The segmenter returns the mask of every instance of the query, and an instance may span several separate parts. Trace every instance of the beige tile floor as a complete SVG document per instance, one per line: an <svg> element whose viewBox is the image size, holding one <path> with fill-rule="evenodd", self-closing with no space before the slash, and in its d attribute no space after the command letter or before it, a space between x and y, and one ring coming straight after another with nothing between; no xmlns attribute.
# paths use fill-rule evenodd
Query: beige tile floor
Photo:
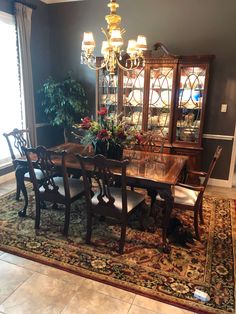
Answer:
<svg viewBox="0 0 236 314"><path fill-rule="evenodd" d="M161 314L189 314L194 313L156 301L116 288L72 274L0 251L0 313L11 314L55 314L59 313L64 314L148 314L156 313ZM236 198L236 188L229 189L225 188L207 187L207 193L211 193L229 197ZM0 195L15 188L15 183L11 175L0 179Z"/></svg>

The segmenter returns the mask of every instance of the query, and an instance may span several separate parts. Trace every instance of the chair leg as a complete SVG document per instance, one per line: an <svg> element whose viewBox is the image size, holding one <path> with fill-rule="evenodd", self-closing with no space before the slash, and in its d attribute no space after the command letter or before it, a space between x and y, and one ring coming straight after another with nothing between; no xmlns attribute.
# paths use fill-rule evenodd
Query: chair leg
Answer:
<svg viewBox="0 0 236 314"><path fill-rule="evenodd" d="M27 170L25 167L18 165L15 171L16 180L17 184L17 189L18 189L22 192L24 199L24 204L25 202L23 209L21 209L18 213L18 214L20 217L24 217L26 216L26 212L28 205L28 197L27 190L25 186L24 178L24 174L25 174Z"/></svg>
<svg viewBox="0 0 236 314"><path fill-rule="evenodd" d="M202 202L202 200L199 208L199 212L200 222L202 224L204 224L203 213Z"/></svg>
<svg viewBox="0 0 236 314"><path fill-rule="evenodd" d="M195 208L194 213L194 228L197 241L198 240L200 240L200 238L198 226L198 218L199 212L198 208L199 207Z"/></svg>
<svg viewBox="0 0 236 314"><path fill-rule="evenodd" d="M38 200L36 200L36 210L35 225L35 229L39 229L40 225L40 218L41 210L40 201Z"/></svg>
<svg viewBox="0 0 236 314"><path fill-rule="evenodd" d="M16 184L17 185L16 188L16 200L19 201L20 197L20 187L17 181Z"/></svg>
<svg viewBox="0 0 236 314"><path fill-rule="evenodd" d="M92 214L88 209L87 216L87 226L86 239L86 243L89 244L91 243L92 226Z"/></svg>
<svg viewBox="0 0 236 314"><path fill-rule="evenodd" d="M121 230L121 234L119 246L119 253L122 254L123 254L125 242L126 234L126 224L124 223L122 223Z"/></svg>
<svg viewBox="0 0 236 314"><path fill-rule="evenodd" d="M68 234L69 229L70 217L70 204L66 204L65 214L65 218L64 229L63 233L66 237Z"/></svg>

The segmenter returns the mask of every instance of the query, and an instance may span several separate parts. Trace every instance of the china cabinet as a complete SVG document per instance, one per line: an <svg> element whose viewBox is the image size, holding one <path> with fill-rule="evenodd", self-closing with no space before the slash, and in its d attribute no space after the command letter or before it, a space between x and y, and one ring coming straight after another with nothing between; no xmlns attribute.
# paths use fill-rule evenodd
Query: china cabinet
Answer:
<svg viewBox="0 0 236 314"><path fill-rule="evenodd" d="M130 71L126 71L118 69L115 75L111 77L104 69L97 72L97 82L96 95L97 109L106 105L109 114L118 116L124 123L138 129L147 134L153 139L149 142L155 149L155 141L165 138L165 148L168 148L170 152L190 156L189 161L189 165L191 169L198 169L200 166L200 160L202 148L202 136L205 110L207 98L210 65L214 57L213 55L191 56L179 56L171 54L163 44L158 43L153 46L155 50L146 52L144 60L138 67ZM102 59L98 58L97 63L99 64Z"/></svg>

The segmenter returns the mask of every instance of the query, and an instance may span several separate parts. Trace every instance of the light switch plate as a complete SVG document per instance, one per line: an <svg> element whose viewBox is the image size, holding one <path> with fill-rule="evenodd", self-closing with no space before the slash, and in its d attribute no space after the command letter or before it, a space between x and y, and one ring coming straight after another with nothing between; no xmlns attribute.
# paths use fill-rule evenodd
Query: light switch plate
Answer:
<svg viewBox="0 0 236 314"><path fill-rule="evenodd" d="M221 112L227 112L227 104L221 104Z"/></svg>

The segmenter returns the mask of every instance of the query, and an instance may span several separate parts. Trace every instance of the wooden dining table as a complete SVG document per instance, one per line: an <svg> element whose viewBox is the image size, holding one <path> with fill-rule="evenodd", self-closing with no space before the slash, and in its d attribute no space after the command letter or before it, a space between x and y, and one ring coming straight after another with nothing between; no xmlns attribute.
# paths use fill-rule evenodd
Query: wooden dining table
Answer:
<svg viewBox="0 0 236 314"><path fill-rule="evenodd" d="M153 202L156 197L159 194L161 198L165 200L165 205L163 226L162 233L162 246L164 252L169 252L169 247L167 243L167 238L166 234L170 216L173 206L173 202L172 187L176 184L186 168L188 156L178 155L140 151L129 149L125 149L123 153L123 159L128 159L129 161L126 173L127 184L133 187L139 187L148 190ZM66 151L68 155L67 154L66 164L69 172L75 174L80 172L80 164L78 160L75 156L77 154L88 155L93 153L90 149L86 148L80 144L72 143L64 143L51 149L55 151ZM21 181L19 182L22 186L22 190L25 191L24 196L25 201L24 208L19 211L19 216L25 216L28 203L28 199L24 181L24 174L26 170L22 170L27 164L27 160L21 157L18 161L20 166L16 178ZM115 175L119 176L119 172Z"/></svg>

